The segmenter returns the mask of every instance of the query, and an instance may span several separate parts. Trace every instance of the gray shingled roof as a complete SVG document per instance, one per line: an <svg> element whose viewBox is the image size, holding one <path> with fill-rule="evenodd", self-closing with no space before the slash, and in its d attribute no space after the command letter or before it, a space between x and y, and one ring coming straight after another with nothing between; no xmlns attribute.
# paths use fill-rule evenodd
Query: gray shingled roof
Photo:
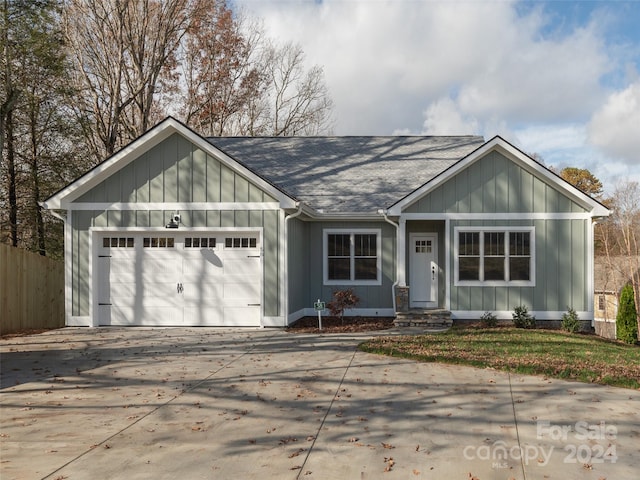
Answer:
<svg viewBox="0 0 640 480"><path fill-rule="evenodd" d="M324 213L374 213L381 208L387 208L415 190L483 144L483 138L478 136L396 136L392 137L210 137L208 141L289 195Z"/></svg>

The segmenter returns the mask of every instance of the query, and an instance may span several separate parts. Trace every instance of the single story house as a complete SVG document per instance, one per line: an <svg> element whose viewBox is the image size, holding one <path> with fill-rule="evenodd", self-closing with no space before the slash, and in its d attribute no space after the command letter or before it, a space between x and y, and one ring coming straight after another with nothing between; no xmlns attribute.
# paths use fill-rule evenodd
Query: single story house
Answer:
<svg viewBox="0 0 640 480"><path fill-rule="evenodd" d="M640 261L637 257L619 256L603 257L605 256L595 257L594 268L594 285L595 289L594 308L594 325L596 334L611 339L616 339L616 321L620 296L622 288L629 283L633 283L630 272L636 265L640 265ZM640 278L640 269L636 269L635 274L636 278Z"/></svg>
<svg viewBox="0 0 640 480"><path fill-rule="evenodd" d="M281 327L313 312L316 299L328 301L336 289L353 288L362 301L350 315L395 316L397 296L405 295L410 308L450 310L453 319L477 319L488 310L507 320L516 306L525 305L538 320L557 320L572 306L583 320L594 320L593 221L609 213L606 207L569 184L499 136L488 141L476 136L205 138L170 117L42 203L65 220L66 324L72 326L131 325L248 326Z"/></svg>

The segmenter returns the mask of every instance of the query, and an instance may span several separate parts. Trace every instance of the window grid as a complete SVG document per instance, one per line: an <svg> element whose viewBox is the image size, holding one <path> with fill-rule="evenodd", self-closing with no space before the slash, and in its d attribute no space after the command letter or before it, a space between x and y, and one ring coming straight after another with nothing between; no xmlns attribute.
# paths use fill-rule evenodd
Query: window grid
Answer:
<svg viewBox="0 0 640 480"><path fill-rule="evenodd" d="M346 231L325 231L325 281L334 284L338 283L379 282L379 265L380 261L379 242L379 232L363 231L350 232Z"/></svg>
<svg viewBox="0 0 640 480"><path fill-rule="evenodd" d="M458 232L457 281L466 282L470 281L479 283L488 282L500 282L497 284L508 284L514 282L525 282L529 284L533 282L532 266L532 240L533 230L522 230L512 231L508 229L500 230L475 230L469 231L461 228Z"/></svg>
<svg viewBox="0 0 640 480"><path fill-rule="evenodd" d="M186 237L184 241L184 248L208 248L212 249L216 248L216 238L200 237Z"/></svg>
<svg viewBox="0 0 640 480"><path fill-rule="evenodd" d="M103 248L134 248L134 238L130 237L103 237Z"/></svg>
<svg viewBox="0 0 640 480"><path fill-rule="evenodd" d="M254 237L225 237L225 248L257 248L257 239Z"/></svg>
<svg viewBox="0 0 640 480"><path fill-rule="evenodd" d="M143 248L174 248L175 244L175 239L172 237L143 237Z"/></svg>

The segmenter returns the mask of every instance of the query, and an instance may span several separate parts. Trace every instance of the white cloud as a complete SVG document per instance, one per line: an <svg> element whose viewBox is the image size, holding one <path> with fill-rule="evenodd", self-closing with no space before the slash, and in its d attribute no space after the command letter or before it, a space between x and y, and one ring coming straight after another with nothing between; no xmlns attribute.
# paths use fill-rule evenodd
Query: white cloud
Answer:
<svg viewBox="0 0 640 480"><path fill-rule="evenodd" d="M423 125L422 133L428 135L452 135L478 133L479 127L477 119L469 117L464 117L462 113L454 101L447 97L440 99L433 103L425 110L424 115L425 119Z"/></svg>
<svg viewBox="0 0 640 480"><path fill-rule="evenodd" d="M590 142L600 148L606 153L616 157L630 165L640 166L640 80L622 90L611 94L603 105L594 114L589 125L589 136Z"/></svg>
<svg viewBox="0 0 640 480"><path fill-rule="evenodd" d="M588 115L603 95L598 81L609 69L595 23L591 24L562 37L544 38L540 33L547 20L541 7L522 15L517 14L515 1L494 2L366 1L325 0L320 2L237 1L262 17L269 34L277 38L301 43L310 63L323 65L327 82L336 106L336 134L379 134L401 129L419 130L423 122L422 113L448 96L457 104L462 117L471 116L480 122L503 121L528 122Z"/></svg>
<svg viewBox="0 0 640 480"><path fill-rule="evenodd" d="M622 170L624 158L633 169L628 175L640 177L640 161L631 158L640 149L640 133L634 126L640 125L640 83L608 96L611 86L604 83L623 78L625 65L633 48L623 48L606 37L606 32L615 28L616 16L625 15L606 5L577 21L571 14L568 3L532 3L513 0L500 1L362 0L234 0L237 4L263 19L267 34L280 40L299 42L306 53L308 63L323 65L327 85L334 101L335 135L420 134L481 134L488 138L500 134L526 151L540 153L548 164L576 166L606 175Z"/></svg>

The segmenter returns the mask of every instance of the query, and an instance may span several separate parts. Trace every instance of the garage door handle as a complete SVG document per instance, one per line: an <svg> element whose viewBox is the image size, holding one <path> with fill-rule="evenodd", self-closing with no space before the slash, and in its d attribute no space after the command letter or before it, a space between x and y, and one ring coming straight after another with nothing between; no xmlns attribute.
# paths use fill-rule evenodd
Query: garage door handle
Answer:
<svg viewBox="0 0 640 480"><path fill-rule="evenodd" d="M177 286L177 293L182 293L184 289L182 283L178 283Z"/></svg>
<svg viewBox="0 0 640 480"><path fill-rule="evenodd" d="M249 306L259 306L262 304L258 303L253 303L255 304L246 304Z"/></svg>
<svg viewBox="0 0 640 480"><path fill-rule="evenodd" d="M247 255L247 258L261 258L261 256L259 255Z"/></svg>

